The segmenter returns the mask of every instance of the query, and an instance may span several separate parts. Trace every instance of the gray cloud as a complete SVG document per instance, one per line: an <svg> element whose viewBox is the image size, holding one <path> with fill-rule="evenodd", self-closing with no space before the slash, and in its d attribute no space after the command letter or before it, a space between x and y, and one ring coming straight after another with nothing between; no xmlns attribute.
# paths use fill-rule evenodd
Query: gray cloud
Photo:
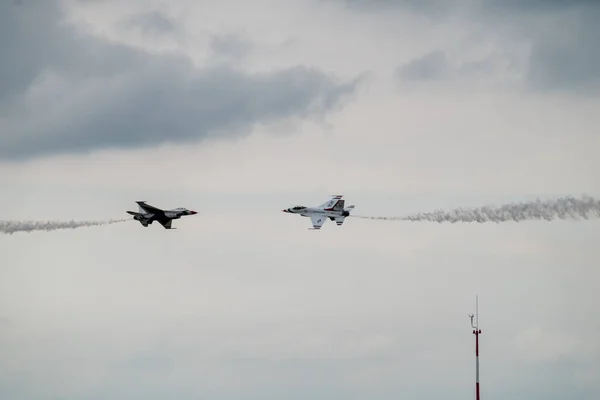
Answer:
<svg viewBox="0 0 600 400"><path fill-rule="evenodd" d="M123 27L138 27L144 34L156 35L169 34L174 32L177 30L176 26L176 22L163 12L157 11L143 13L134 15L124 22L120 24Z"/></svg>
<svg viewBox="0 0 600 400"><path fill-rule="evenodd" d="M41 3L33 9L25 11L27 7L19 3L11 3L2 2L0 6L0 49L2 49L2 63L0 63L0 105L8 99L24 90L33 80L40 70L46 67L47 62L58 50L54 41L44 37L46 33L54 32L51 21L59 18L56 8L51 6L50 2Z"/></svg>
<svg viewBox="0 0 600 400"><path fill-rule="evenodd" d="M525 1L519 0L458 0L450 2L443 0L322 0L325 1L338 2L356 10L367 11L377 11L395 9L399 9L411 11L423 14L432 14L450 12L458 9L469 10L467 9L476 10L487 14L540 13L551 13L567 11L581 8L582 7L597 7L599 3L595 0L529 0Z"/></svg>
<svg viewBox="0 0 600 400"><path fill-rule="evenodd" d="M519 28L529 36L532 44L526 76L526 81L533 90L577 90L583 92L600 89L600 48L597 44L600 40L600 26L596 23L600 17L600 2L593 0L534 0L525 2L514 0L503 1L495 0L482 0L482 10L485 15L504 21L508 18L513 19ZM530 21L545 19L545 24L534 24Z"/></svg>
<svg viewBox="0 0 600 400"><path fill-rule="evenodd" d="M528 81L537 89L565 90L574 89L585 91L596 90L600 88L600 41L600 27L597 22L600 18L600 2L596 2L594 6L587 9L582 9L573 16L567 17L565 23L560 23L560 28L553 28L547 35L543 35L537 40L532 49L527 76Z"/></svg>
<svg viewBox="0 0 600 400"><path fill-rule="evenodd" d="M598 0L529 0L525 1L519 0L480 0L475 4L479 4L484 11L488 13L495 13L499 14L506 13L512 14L513 13L552 13L576 10L586 7L598 7Z"/></svg>
<svg viewBox="0 0 600 400"><path fill-rule="evenodd" d="M483 30L485 34L514 35L518 31L518 37L502 37L508 43L513 43L517 48L523 40L530 44L530 52L526 63L523 67L523 82L530 90L545 91L596 92L600 87L600 45L600 26L596 23L600 18L600 2L595 0L535 0L529 1L505 0L484 0L455 2L439 1L418 2L407 0L334 0L348 5L357 10L386 12L393 8L429 16L436 15L442 17L450 15L457 16L462 25L477 31ZM412 80L430 80L453 79L464 74L453 73L444 56L444 52L439 50L400 66L398 76L403 79ZM490 63L485 59L483 63Z"/></svg>
<svg viewBox="0 0 600 400"><path fill-rule="evenodd" d="M450 62L446 53L441 50L436 50L428 53L422 56L397 67L395 73L400 80L408 82L421 82L440 81L452 79L474 79L478 77L488 75L494 71L495 67L493 60L490 58L477 61L471 61L463 62L457 65Z"/></svg>
<svg viewBox="0 0 600 400"><path fill-rule="evenodd" d="M429 0L322 0L325 1L342 3L350 9L369 12L374 11L406 10L433 17L439 17L447 14L460 5L459 1Z"/></svg>
<svg viewBox="0 0 600 400"><path fill-rule="evenodd" d="M105 148L126 148L195 140L211 137L223 137L250 131L253 124L283 118L322 115L338 107L345 96L353 92L358 81L338 82L332 77L312 68L301 66L268 73L247 74L228 66L201 69L194 66L190 59L178 54L152 54L120 44L81 34L72 27L61 24L62 12L52 1L40 3L17 5L2 3L0 7L0 48L5 49L0 71L0 113L3 129L0 139L0 157L7 160L24 159L49 154L89 151Z"/></svg>
<svg viewBox="0 0 600 400"><path fill-rule="evenodd" d="M211 49L215 55L227 59L238 60L242 59L248 55L254 46L250 42L245 40L234 34L225 34L221 35L215 35L211 38L210 45Z"/></svg>
<svg viewBox="0 0 600 400"><path fill-rule="evenodd" d="M421 81L438 80L446 78L450 74L451 67L448 63L445 52L438 50L429 53L423 56L398 67L396 71L397 76L403 80L416 81Z"/></svg>

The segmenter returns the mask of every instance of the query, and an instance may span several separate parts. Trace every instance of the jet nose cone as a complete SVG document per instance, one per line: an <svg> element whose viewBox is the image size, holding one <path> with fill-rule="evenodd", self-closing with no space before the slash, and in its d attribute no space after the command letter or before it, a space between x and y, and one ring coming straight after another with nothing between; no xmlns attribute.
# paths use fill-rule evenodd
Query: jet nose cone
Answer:
<svg viewBox="0 0 600 400"><path fill-rule="evenodd" d="M288 213L289 211L287 209L283 209L282 212Z"/></svg>
<svg viewBox="0 0 600 400"><path fill-rule="evenodd" d="M190 211L190 214L193 215L197 214L197 212L195 211Z"/></svg>

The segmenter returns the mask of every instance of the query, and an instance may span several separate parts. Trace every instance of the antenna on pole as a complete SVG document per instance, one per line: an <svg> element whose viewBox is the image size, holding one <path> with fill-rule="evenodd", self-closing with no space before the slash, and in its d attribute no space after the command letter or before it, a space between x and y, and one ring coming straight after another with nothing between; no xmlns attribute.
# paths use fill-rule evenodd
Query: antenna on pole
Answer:
<svg viewBox="0 0 600 400"><path fill-rule="evenodd" d="M476 296L476 313L474 314L469 314L469 316L471 320L471 325L473 329L478 329L479 324L478 317L479 313L478 312L478 296ZM475 322L474 324L474 320L475 318Z"/></svg>
<svg viewBox="0 0 600 400"><path fill-rule="evenodd" d="M479 344L478 339L481 332L479 328L478 314L478 296L476 296L476 314L469 314L470 319L471 321L471 325L473 329L473 333L476 338L476 400L480 400L479 375ZM475 323L474 321L475 318Z"/></svg>

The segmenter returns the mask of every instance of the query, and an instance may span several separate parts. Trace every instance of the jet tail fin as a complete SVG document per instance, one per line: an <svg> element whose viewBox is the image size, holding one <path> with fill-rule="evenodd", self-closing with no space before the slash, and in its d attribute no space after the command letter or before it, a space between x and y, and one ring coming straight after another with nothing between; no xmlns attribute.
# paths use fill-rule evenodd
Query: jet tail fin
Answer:
<svg viewBox="0 0 600 400"><path fill-rule="evenodd" d="M128 214L136 216L137 215L139 215L139 213L132 211L126 211Z"/></svg>
<svg viewBox="0 0 600 400"><path fill-rule="evenodd" d="M332 195L330 199L326 202L318 206L318 208L325 209L332 209L338 202L342 197L342 195Z"/></svg>

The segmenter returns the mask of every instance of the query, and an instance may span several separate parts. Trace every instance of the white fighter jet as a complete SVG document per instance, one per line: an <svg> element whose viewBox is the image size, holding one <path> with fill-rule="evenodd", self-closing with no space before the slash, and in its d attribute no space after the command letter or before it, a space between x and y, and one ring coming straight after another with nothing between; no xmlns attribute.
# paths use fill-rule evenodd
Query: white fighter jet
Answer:
<svg viewBox="0 0 600 400"><path fill-rule="evenodd" d="M344 209L345 201L342 199L343 195L333 195L330 200L316 207L296 206L282 210L283 212L295 214L299 214L304 217L310 217L313 228L310 230L319 230L328 217L331 221L335 221L338 226L342 225L346 217L350 215L350 211L356 206L351 205Z"/></svg>
<svg viewBox="0 0 600 400"><path fill-rule="evenodd" d="M152 222L157 221L166 229L177 229L171 227L173 219L178 219L182 216L198 214L196 213L198 212L189 210L185 208L177 208L169 210L163 210L147 204L145 201L136 201L139 207L139 212L127 211L127 213L133 215L135 220L139 221L144 227L148 227Z"/></svg>

